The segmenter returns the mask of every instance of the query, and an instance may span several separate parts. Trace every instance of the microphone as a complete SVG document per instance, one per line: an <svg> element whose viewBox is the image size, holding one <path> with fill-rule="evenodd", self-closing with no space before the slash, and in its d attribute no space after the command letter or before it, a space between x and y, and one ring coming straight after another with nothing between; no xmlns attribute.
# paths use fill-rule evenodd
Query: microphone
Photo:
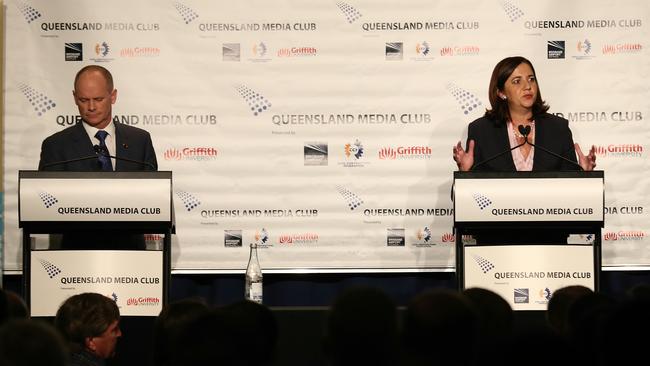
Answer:
<svg viewBox="0 0 650 366"><path fill-rule="evenodd" d="M529 145L540 150L549 154L555 157L570 163L575 166L581 171L585 170L576 162L556 153L549 150L539 145L535 145L528 140L528 136L531 131L530 125L524 126L519 124L518 129L521 135L523 135L525 140L524 143Z"/></svg>
<svg viewBox="0 0 650 366"><path fill-rule="evenodd" d="M47 169L45 168L47 168L59 165L63 165L76 162L94 159L96 160L97 159L97 155L89 155L91 156L87 156L78 158L59 161L57 161L40 166L38 170L42 171Z"/></svg>
<svg viewBox="0 0 650 366"><path fill-rule="evenodd" d="M143 161L134 160L126 158L114 156L110 155L109 151L108 150L105 146L93 145L93 148L97 154L113 159L118 160L125 161L146 166L147 167L151 169L149 170L155 171L157 170L155 166L149 162Z"/></svg>
<svg viewBox="0 0 650 366"><path fill-rule="evenodd" d="M513 151L514 150L526 144L527 142L527 137L526 140L520 144L517 145L509 149L499 153L480 162L474 164L468 171L472 171L481 166L502 156ZM530 128L528 125L528 132L530 132ZM521 131L521 127L523 126L520 126L520 133Z"/></svg>

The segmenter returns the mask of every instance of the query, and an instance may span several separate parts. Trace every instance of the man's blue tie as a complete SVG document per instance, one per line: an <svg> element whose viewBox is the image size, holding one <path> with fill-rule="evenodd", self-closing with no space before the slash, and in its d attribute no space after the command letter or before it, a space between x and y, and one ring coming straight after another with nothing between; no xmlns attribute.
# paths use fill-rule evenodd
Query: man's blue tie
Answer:
<svg viewBox="0 0 650 366"><path fill-rule="evenodd" d="M98 130L95 136L99 141L100 152L98 156L98 159L100 163L101 167L103 171L113 171L112 164L107 147L105 141L106 137L108 136L108 132L102 130Z"/></svg>

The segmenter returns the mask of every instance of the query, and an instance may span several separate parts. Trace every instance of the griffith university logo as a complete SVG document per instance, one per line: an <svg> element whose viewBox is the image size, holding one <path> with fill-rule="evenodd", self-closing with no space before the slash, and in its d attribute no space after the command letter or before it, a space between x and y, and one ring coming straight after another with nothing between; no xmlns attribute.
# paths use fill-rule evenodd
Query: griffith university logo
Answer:
<svg viewBox="0 0 650 366"><path fill-rule="evenodd" d="M165 160L169 160L176 161L185 160L204 161L213 160L217 159L219 153L217 149L213 147L187 147L179 149L180 148L171 147L164 151L163 155Z"/></svg>
<svg viewBox="0 0 650 366"><path fill-rule="evenodd" d="M479 266L481 271L485 274L486 274L495 268L495 265L486 259L480 256L476 255L472 255L472 257L477 265Z"/></svg>
<svg viewBox="0 0 650 366"><path fill-rule="evenodd" d="M547 58L550 59L564 59L565 57L565 41L561 40L563 41L548 41L547 44Z"/></svg>
<svg viewBox="0 0 650 366"><path fill-rule="evenodd" d="M46 208L49 208L58 203L58 199L52 195L46 192L41 192L40 191L39 196L42 202Z"/></svg>
<svg viewBox="0 0 650 366"><path fill-rule="evenodd" d="M36 9L28 4L23 2L18 1L17 0L16 5L28 24L41 17L41 13Z"/></svg>
<svg viewBox="0 0 650 366"><path fill-rule="evenodd" d="M346 202L351 211L353 211L364 203L362 199L354 193L342 186L337 186L336 189Z"/></svg>
<svg viewBox="0 0 650 366"><path fill-rule="evenodd" d="M21 82L18 86L19 89L30 104L39 117L52 109L54 109L56 106L55 102L42 93L37 91L28 85Z"/></svg>
<svg viewBox="0 0 650 366"><path fill-rule="evenodd" d="M503 1L502 0L501 5L506 14L509 18L511 22L515 22L518 19L524 15L524 12L516 6L510 2L508 1Z"/></svg>
<svg viewBox="0 0 650 366"><path fill-rule="evenodd" d="M186 210L187 211L189 212L193 210L201 204L200 200L198 198L191 194L187 192L180 190L176 192L177 196L181 199Z"/></svg>
<svg viewBox="0 0 650 366"><path fill-rule="evenodd" d="M342 2L337 2L337 4L336 4L339 9L347 19L348 23L352 24L353 23L361 17L362 17L362 14L354 7L346 3Z"/></svg>
<svg viewBox="0 0 650 366"><path fill-rule="evenodd" d="M271 108L271 104L264 96L257 92L256 92L244 85L239 85L235 87L241 96L248 104L252 113L256 116L263 112Z"/></svg>
<svg viewBox="0 0 650 366"><path fill-rule="evenodd" d="M40 259L38 259L42 267L46 272L49 278L51 279L57 276L62 273L61 269L59 268L55 265L46 260Z"/></svg>
<svg viewBox="0 0 650 366"><path fill-rule="evenodd" d="M462 111L466 115L475 110L483 103L473 94L468 91L463 89L452 83L447 84L447 89L452 95L460 106Z"/></svg>
<svg viewBox="0 0 650 366"><path fill-rule="evenodd" d="M492 201L487 197L479 193L474 193L472 196L475 201L480 209L483 210L488 207L492 204Z"/></svg>
<svg viewBox="0 0 650 366"><path fill-rule="evenodd" d="M173 4L175 8L182 18L186 25L198 18L198 14L192 9L185 5L181 3L176 1L177 2L173 2Z"/></svg>

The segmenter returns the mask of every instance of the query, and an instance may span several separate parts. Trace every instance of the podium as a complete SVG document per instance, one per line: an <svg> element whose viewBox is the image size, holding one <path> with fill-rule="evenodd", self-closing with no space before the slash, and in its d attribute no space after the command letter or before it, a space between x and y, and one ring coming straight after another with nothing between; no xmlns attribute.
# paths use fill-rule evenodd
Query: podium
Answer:
<svg viewBox="0 0 650 366"><path fill-rule="evenodd" d="M63 172L19 171L19 226L22 230L23 260L23 284L24 296L32 316L54 316L60 304L70 296L84 292L98 292L114 299L124 316L157 316L168 298L171 268L171 236L174 232L172 189L172 173L168 171L140 172ZM73 234L89 244L112 235L148 236L157 239L162 239L162 246L153 250L99 248L95 250L38 250L32 246L32 236L39 234Z"/></svg>
<svg viewBox="0 0 650 366"><path fill-rule="evenodd" d="M456 274L460 290L472 287L483 287L498 293L508 301L514 310L546 310L547 304L554 290L570 285L582 285L598 291L601 266L601 233L604 223L604 171L571 172L455 172L453 188L454 214L454 225L456 244ZM470 245L472 236L479 241L482 236L494 239L487 245ZM555 240L570 235L570 240Z"/></svg>

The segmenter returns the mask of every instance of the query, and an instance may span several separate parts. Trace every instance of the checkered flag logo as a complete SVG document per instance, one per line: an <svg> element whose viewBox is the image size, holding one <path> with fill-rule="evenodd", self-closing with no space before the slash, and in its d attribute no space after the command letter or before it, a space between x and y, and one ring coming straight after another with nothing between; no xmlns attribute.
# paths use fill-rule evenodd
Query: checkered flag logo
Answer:
<svg viewBox="0 0 650 366"><path fill-rule="evenodd" d="M39 193L39 196L46 208L49 208L58 202L57 198L48 193L44 192L40 192L42 193Z"/></svg>
<svg viewBox="0 0 650 366"><path fill-rule="evenodd" d="M176 193L178 197L182 200L185 207L188 212L192 211L194 208L198 207L201 203L198 198L187 192L183 191L177 191Z"/></svg>
<svg viewBox="0 0 650 366"><path fill-rule="evenodd" d="M482 102L473 94L468 91L461 88L454 84L449 83L446 88L452 95L456 100L464 114L466 115L477 108L482 105Z"/></svg>
<svg viewBox="0 0 650 366"><path fill-rule="evenodd" d="M481 257L477 255L472 255L472 256L475 261L479 266L481 270L484 274L489 272L490 271L495 268L494 264L493 264L484 258Z"/></svg>
<svg viewBox="0 0 650 366"><path fill-rule="evenodd" d="M516 6L510 2L508 1L502 1L501 5L504 11L505 11L511 22L515 22L518 19L524 15L524 12Z"/></svg>
<svg viewBox="0 0 650 366"><path fill-rule="evenodd" d="M474 201L478 204L478 205L481 210L482 210L491 205L492 201L487 197L477 193L473 194Z"/></svg>
<svg viewBox="0 0 650 366"><path fill-rule="evenodd" d="M62 272L58 267L47 261L42 259L38 259L40 263L50 279L54 278Z"/></svg>
<svg viewBox="0 0 650 366"><path fill-rule="evenodd" d="M364 203L362 199L354 193L345 188L341 186L337 186L336 188L337 190L343 197L352 211L359 207Z"/></svg>
<svg viewBox="0 0 650 366"><path fill-rule="evenodd" d="M31 87L21 82L18 86L20 90L31 105L38 116L41 116L48 111L56 107L55 103L45 95L42 93L38 92Z"/></svg>
<svg viewBox="0 0 650 366"><path fill-rule="evenodd" d="M29 24L35 20L41 17L41 13L36 9L26 3L22 2L17 2L16 4L22 14L27 22Z"/></svg>
<svg viewBox="0 0 650 366"><path fill-rule="evenodd" d="M337 6L346 18L349 24L353 23L361 17L362 15L357 9L350 5L342 2L337 2Z"/></svg>
<svg viewBox="0 0 650 366"><path fill-rule="evenodd" d="M243 85L240 85L235 87L241 96L248 104L252 113L256 116L263 112L271 108L271 103L262 95Z"/></svg>
<svg viewBox="0 0 650 366"><path fill-rule="evenodd" d="M198 15L194 10L179 2L173 2L173 4L176 9L183 19L186 25L190 23L194 20L198 18Z"/></svg>

